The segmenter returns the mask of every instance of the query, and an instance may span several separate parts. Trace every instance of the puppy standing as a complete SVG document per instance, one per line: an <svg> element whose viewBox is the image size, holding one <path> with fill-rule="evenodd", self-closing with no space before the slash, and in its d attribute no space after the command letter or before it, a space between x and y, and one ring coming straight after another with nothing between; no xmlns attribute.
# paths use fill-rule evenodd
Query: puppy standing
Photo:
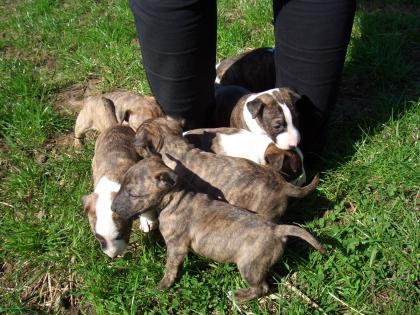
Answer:
<svg viewBox="0 0 420 315"><path fill-rule="evenodd" d="M295 104L300 97L297 93L288 88L277 88L258 93L244 93L247 91L237 86L226 86L217 89L215 96L216 100L215 120L218 127L228 127L224 125L228 120L231 127L248 130L254 133L262 134L266 135L282 149L287 150L297 147L300 141L300 134L298 128L298 119Z"/></svg>
<svg viewBox="0 0 420 315"><path fill-rule="evenodd" d="M134 131L140 126L142 122L148 119L163 116L162 110L153 97L149 96L142 96L127 92L114 92L96 96L92 96L88 97L81 102L83 106L77 118L75 126L75 147L81 146L85 133L92 128L101 132L115 120L120 124L126 121Z"/></svg>
<svg viewBox="0 0 420 315"><path fill-rule="evenodd" d="M96 238L99 242L104 253L110 257L113 258L124 251L128 244L132 223L131 219L128 220L111 211L111 204L120 187L125 172L140 159L132 145L135 133L130 127L117 125L116 119L114 125L103 131L98 137L95 146L95 152L92 163L94 183L94 192L82 198L82 202L85 210L88 216L91 229ZM153 212L146 215L153 223L156 219Z"/></svg>
<svg viewBox="0 0 420 315"><path fill-rule="evenodd" d="M261 165L266 165L278 172L288 181L293 181L293 183L299 185L303 184L306 180L305 172L303 168L303 157L299 149L293 150L282 150L266 135L254 133L247 130L234 128L209 128L205 129L197 129L188 131L183 134L185 138L196 147L207 152L229 156L245 158Z"/></svg>
<svg viewBox="0 0 420 315"><path fill-rule="evenodd" d="M167 258L165 274L158 287L164 290L170 287L177 277L178 270L190 248L198 254L220 262L235 262L243 278L249 285L250 289L238 289L235 293L235 301L241 302L261 296L268 292L268 286L265 279L268 269L282 256L288 235L302 238L323 254L324 249L312 235L303 229L292 225L277 225L264 220L258 215L223 202L210 199L207 195L189 191L177 174L164 165L160 158L146 158L130 168L126 175L121 188L113 202L112 209L127 220L150 209L156 209L160 212L159 219L159 226L167 246Z"/></svg>
<svg viewBox="0 0 420 315"><path fill-rule="evenodd" d="M194 148L182 135L182 127L178 121L163 117L144 122L137 131L134 144L140 155L145 157L157 153L161 154L165 164L179 174L183 176L200 191L227 201L232 204L259 213L269 219L282 216L287 207L289 197L301 198L314 191L319 179L317 175L310 184L304 187L297 187L287 182L282 176L272 169L257 164L246 159L232 157L213 154Z"/></svg>

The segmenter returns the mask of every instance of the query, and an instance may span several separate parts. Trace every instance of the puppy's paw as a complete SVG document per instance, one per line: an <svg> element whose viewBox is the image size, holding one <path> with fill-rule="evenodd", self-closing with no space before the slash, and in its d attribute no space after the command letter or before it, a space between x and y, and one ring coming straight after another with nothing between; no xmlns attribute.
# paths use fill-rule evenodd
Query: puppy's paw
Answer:
<svg viewBox="0 0 420 315"><path fill-rule="evenodd" d="M75 149L79 149L81 148L83 144L81 140L82 139L76 138L74 140L74 147Z"/></svg>
<svg viewBox="0 0 420 315"><path fill-rule="evenodd" d="M162 278L158 285L158 288L163 291L167 290L172 284L173 283L172 279L169 279L169 278L165 276L166 277Z"/></svg>
<svg viewBox="0 0 420 315"><path fill-rule="evenodd" d="M234 293L233 298L234 296L234 300L237 304L241 304L247 301L257 297L256 293L255 295L252 289L237 289Z"/></svg>
<svg viewBox="0 0 420 315"><path fill-rule="evenodd" d="M147 218L141 215L139 219L139 227L142 232L147 233L151 231L156 229L158 225L158 221L157 220L153 220L149 218Z"/></svg>

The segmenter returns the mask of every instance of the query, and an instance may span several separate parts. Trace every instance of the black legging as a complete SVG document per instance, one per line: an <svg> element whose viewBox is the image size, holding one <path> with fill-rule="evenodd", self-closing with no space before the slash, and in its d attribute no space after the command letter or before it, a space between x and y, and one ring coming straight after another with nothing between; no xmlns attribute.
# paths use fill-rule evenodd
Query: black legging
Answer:
<svg viewBox="0 0 420 315"><path fill-rule="evenodd" d="M209 120L214 102L214 90L216 43L216 0L129 0L135 19L137 33L140 41L143 63L152 92L167 114L182 116L187 119L188 128L205 126ZM331 110L336 102L338 87L352 26L355 9L355 0L273 0L273 7L275 26L275 57L277 81L276 86L285 86L293 88L308 98L299 104L301 126L302 138L305 151L317 151L322 145L325 138L325 126Z"/></svg>

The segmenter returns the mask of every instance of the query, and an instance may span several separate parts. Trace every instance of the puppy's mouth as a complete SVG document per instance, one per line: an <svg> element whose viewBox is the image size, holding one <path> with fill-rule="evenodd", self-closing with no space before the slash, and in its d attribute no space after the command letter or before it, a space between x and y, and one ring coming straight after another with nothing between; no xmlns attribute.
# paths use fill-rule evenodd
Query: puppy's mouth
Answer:
<svg viewBox="0 0 420 315"><path fill-rule="evenodd" d="M121 208L120 208L117 206L113 206L112 205L111 210L119 215L122 219L127 221L130 220L135 219L141 215L142 214L151 210L151 207L145 209L139 210L129 210Z"/></svg>

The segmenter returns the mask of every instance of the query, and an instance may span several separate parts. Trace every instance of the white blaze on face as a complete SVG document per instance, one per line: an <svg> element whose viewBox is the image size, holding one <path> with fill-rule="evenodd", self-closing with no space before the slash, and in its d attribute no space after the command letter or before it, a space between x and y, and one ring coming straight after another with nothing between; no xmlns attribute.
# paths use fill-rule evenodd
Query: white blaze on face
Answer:
<svg viewBox="0 0 420 315"><path fill-rule="evenodd" d="M266 165L264 154L269 144L274 142L266 135L254 133L246 130L241 130L240 132L233 134L219 134L218 137L220 140L220 145L227 156L238 157L245 158L250 160L261 165Z"/></svg>
<svg viewBox="0 0 420 315"><path fill-rule="evenodd" d="M128 244L122 239L116 240L119 232L115 223L112 217L113 213L111 209L111 205L113 200L111 193L114 192L118 192L120 188L120 184L111 180L104 176L99 181L94 191L98 196L95 209L96 215L95 233L100 235L106 240L106 246L103 250L105 254L112 258L123 252L126 248Z"/></svg>
<svg viewBox="0 0 420 315"><path fill-rule="evenodd" d="M255 99L260 96L267 93L272 95L271 92L275 90L277 90L277 88L273 89L272 89L255 94L249 96L245 102L243 109L243 117L246 124L248 128L251 132L265 135L267 134L265 130L261 128L262 127L258 124L256 119L252 118L252 114L250 113L248 109L247 104Z"/></svg>
<svg viewBox="0 0 420 315"><path fill-rule="evenodd" d="M283 149L287 150L295 147L299 144L300 140L300 134L296 127L294 126L293 122L292 115L289 108L285 104L281 103L279 103L279 105L282 109L287 127L286 126L286 131L277 135L276 140L276 144L282 149Z"/></svg>

